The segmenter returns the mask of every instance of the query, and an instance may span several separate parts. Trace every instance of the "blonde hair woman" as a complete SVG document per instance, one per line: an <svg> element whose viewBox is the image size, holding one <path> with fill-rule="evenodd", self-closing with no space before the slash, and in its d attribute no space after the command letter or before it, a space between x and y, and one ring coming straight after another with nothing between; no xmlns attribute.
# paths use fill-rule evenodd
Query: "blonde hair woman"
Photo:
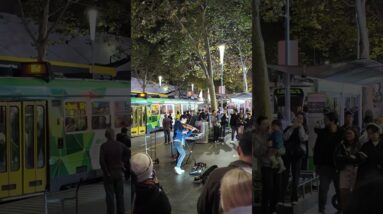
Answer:
<svg viewBox="0 0 383 214"><path fill-rule="evenodd" d="M253 193L252 186L252 168L236 168L227 172L224 176L222 180L220 191L221 191L221 196L220 203L225 214L252 214L252 197Z"/></svg>

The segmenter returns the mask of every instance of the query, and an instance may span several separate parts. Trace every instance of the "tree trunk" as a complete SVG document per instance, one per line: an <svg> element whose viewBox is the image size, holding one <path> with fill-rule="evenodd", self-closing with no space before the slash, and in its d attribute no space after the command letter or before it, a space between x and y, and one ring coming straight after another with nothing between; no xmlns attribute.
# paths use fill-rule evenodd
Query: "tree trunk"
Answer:
<svg viewBox="0 0 383 214"><path fill-rule="evenodd" d="M243 91L247 93L248 91L247 75L247 72L246 67L243 60L243 57L240 44L238 44L238 48L239 52L241 65L243 74Z"/></svg>
<svg viewBox="0 0 383 214"><path fill-rule="evenodd" d="M43 14L42 12L41 19L39 25L39 33L36 45L37 53L38 54L37 57L38 61L44 61L46 55L48 43L47 41L48 39L48 26L49 22L48 17L49 19L49 14L50 0L46 0L44 7Z"/></svg>
<svg viewBox="0 0 383 214"><path fill-rule="evenodd" d="M264 44L260 23L260 0L252 0L253 13L252 26L253 24L252 42L253 46L252 47L252 62L253 66L252 79L253 83L252 92L253 99L252 108L253 115L257 117L262 116L266 116L271 119L272 114L271 110L270 97L269 80L266 60Z"/></svg>
<svg viewBox="0 0 383 214"><path fill-rule="evenodd" d="M358 26L359 30L360 41L359 45L360 49L360 55L359 53L360 59L368 59L369 57L369 45L368 30L366 20L366 10L365 6L366 4L366 0L355 0L355 5L356 9Z"/></svg>

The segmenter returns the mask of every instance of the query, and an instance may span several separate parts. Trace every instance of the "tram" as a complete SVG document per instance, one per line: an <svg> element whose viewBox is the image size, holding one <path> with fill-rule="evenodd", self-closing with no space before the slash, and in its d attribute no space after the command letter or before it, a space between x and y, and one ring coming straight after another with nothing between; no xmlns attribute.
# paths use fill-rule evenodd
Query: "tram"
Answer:
<svg viewBox="0 0 383 214"><path fill-rule="evenodd" d="M189 99L180 99L172 98L166 95L161 94L149 93L144 93L132 92L132 97L131 101L132 107L132 117L131 136L134 137L146 134L155 131L162 129L162 121L166 115L171 115L174 123L177 114L181 114L186 111L198 111L199 106L203 105L203 102L195 100Z"/></svg>
<svg viewBox="0 0 383 214"><path fill-rule="evenodd" d="M107 127L115 129L116 133L123 127L128 127L130 120L130 82L123 80L104 80L80 78L75 79L62 77L47 78L48 72L57 71L70 71L82 69L90 72L90 65L59 65L52 63L49 69L38 63L25 64L20 62L32 59L13 59L13 61L5 60L0 58L0 128L0 201L32 195L43 191L47 188L51 191L58 191L62 187L69 184L77 183L81 178L86 179L96 178L102 176L99 164L99 152L101 144L105 142L104 132ZM113 76L115 72L114 68L98 66L93 71L103 74L109 73Z"/></svg>

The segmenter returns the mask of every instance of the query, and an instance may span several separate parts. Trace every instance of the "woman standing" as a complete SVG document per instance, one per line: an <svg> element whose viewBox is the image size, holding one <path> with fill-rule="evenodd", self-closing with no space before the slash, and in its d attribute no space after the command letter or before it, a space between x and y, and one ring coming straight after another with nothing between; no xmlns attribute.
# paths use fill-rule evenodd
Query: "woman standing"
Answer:
<svg viewBox="0 0 383 214"><path fill-rule="evenodd" d="M359 152L360 146L358 132L355 128L350 127L345 129L344 137L340 144L336 147L335 152L335 165L339 171L339 177L340 199L340 204L343 211L345 211L348 205L348 202L352 191L353 191L356 178L357 169L357 165L359 162Z"/></svg>
<svg viewBox="0 0 383 214"><path fill-rule="evenodd" d="M281 198L281 202L284 202L284 197L286 192L289 179L290 175L290 170L292 175L292 183L291 200L292 204L296 204L298 201L298 185L302 163L307 151L305 142L308 140L308 131L305 125L305 120L304 113L299 112L294 120L292 125L285 130L284 136L286 152L283 158L284 163L287 170L283 174L282 185Z"/></svg>
<svg viewBox="0 0 383 214"><path fill-rule="evenodd" d="M186 124L187 120L187 117L185 116L181 116L181 119L177 121L176 122L174 126L174 136L173 138L174 144L179 154L176 164L175 171L178 174L183 174L185 170L181 169L182 163L185 157L185 151L183 147L185 144L185 137L187 137L191 135L193 130L184 129L183 124Z"/></svg>

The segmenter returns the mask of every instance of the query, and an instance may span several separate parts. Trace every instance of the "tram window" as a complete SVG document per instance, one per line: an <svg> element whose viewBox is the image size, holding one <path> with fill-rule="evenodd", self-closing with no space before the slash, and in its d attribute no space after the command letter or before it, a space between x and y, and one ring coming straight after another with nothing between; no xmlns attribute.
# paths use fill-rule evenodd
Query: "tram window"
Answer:
<svg viewBox="0 0 383 214"><path fill-rule="evenodd" d="M166 113L166 105L161 105L160 111L161 109L160 113L161 111L161 115L167 114Z"/></svg>
<svg viewBox="0 0 383 214"><path fill-rule="evenodd" d="M109 102L93 102L92 105L92 129L103 129L107 128L110 124L110 113Z"/></svg>
<svg viewBox="0 0 383 214"><path fill-rule="evenodd" d="M129 122L130 120L129 115L132 115L130 114L129 113L129 102L123 101L116 101L114 104L115 109L114 109L115 116L115 120L114 122L115 128L120 128L129 126Z"/></svg>
<svg viewBox="0 0 383 214"><path fill-rule="evenodd" d="M19 108L15 106L11 106L13 107L10 107L10 122L11 120L10 127L11 127L10 134L10 138L11 154L10 158L11 164L10 162L11 171L15 171L19 170L20 166L20 129L19 112Z"/></svg>
<svg viewBox="0 0 383 214"><path fill-rule="evenodd" d="M173 114L173 106L171 105L167 105L167 114Z"/></svg>
<svg viewBox="0 0 383 214"><path fill-rule="evenodd" d="M37 167L39 168L43 168L45 165L45 114L44 107L42 106L38 106L36 107L37 113L37 150L38 148L37 155Z"/></svg>
<svg viewBox="0 0 383 214"><path fill-rule="evenodd" d="M159 114L160 112L160 105L156 104L152 104L154 105L151 105L151 115L154 116Z"/></svg>
<svg viewBox="0 0 383 214"><path fill-rule="evenodd" d="M35 167L34 160L34 129L33 131L34 124L33 105L29 105L25 107L25 130L24 128L25 144L24 146L25 150L25 158L26 168L30 169Z"/></svg>
<svg viewBox="0 0 383 214"><path fill-rule="evenodd" d="M82 131L87 129L87 124L86 103L84 102L66 102L65 105L65 131L68 132Z"/></svg>
<svg viewBox="0 0 383 214"><path fill-rule="evenodd" d="M5 106L0 106L0 172L6 172L7 170L7 166L6 162L7 158L6 154L7 149L6 144L6 110Z"/></svg>

